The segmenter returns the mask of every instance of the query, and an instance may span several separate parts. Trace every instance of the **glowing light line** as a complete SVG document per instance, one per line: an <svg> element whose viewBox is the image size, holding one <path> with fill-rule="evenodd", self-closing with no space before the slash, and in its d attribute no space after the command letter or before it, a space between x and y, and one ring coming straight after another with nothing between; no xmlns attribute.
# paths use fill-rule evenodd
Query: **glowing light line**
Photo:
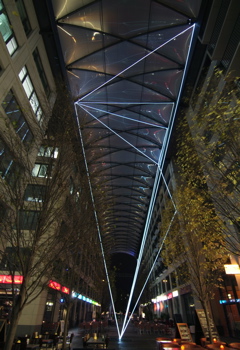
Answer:
<svg viewBox="0 0 240 350"><path fill-rule="evenodd" d="M158 166L156 174L154 186L150 202L144 233L138 258L133 282L126 312L120 338L126 330L126 319L132 298L133 292L135 285L137 276L140 266L141 261L148 232L151 217L154 206L154 202L156 198L158 186L160 182L160 178L162 177L166 187L168 188L167 184L162 172L161 164L163 164L166 154L167 146L169 142L170 131L172 130L173 123L176 113L176 109L178 105L186 73L186 64L185 67L183 77L179 91L178 97L176 101L175 110L174 114L171 121L171 127L168 131L165 136L164 149L160 154L159 159L157 164ZM129 142L115 132L105 124L98 119L83 107L80 102L87 97L107 84L120 75L156 51L171 41L175 38L181 35L196 25L193 25L175 36L163 44L156 48L140 59L111 78L103 84L99 86L80 99L78 100L79 106L84 110L91 115L112 132L123 140L139 152L145 157L151 160L155 164L157 163L148 156L134 146ZM97 216L95 209L95 217L97 221L98 232L100 236L100 241L102 251L103 249L100 230L98 223ZM192 32L191 41L189 47L190 48L192 43L193 38L193 34ZM186 62L188 62L190 53L189 49ZM105 262L106 269L106 273L107 277L108 277L107 267ZM110 290L111 290L109 278L108 281ZM160 251L159 251L156 258L156 260L159 255ZM113 298L112 300L113 308L114 308ZM145 282L144 287L145 288L147 282ZM115 320L116 318L115 312L114 310ZM117 327L118 327L117 319L116 321ZM82 137L80 142L83 142ZM148 103L142 103L146 105ZM171 218L173 219L175 215ZM152 273L153 266L151 270ZM105 261L104 254L103 256ZM118 333L119 335L119 328ZM93 201L94 204L94 198Z"/></svg>
<svg viewBox="0 0 240 350"><path fill-rule="evenodd" d="M64 29L60 26L57 27L66 33L66 34L72 38L75 43L76 43L76 40L74 36L70 33Z"/></svg>
<svg viewBox="0 0 240 350"><path fill-rule="evenodd" d="M123 330L123 327L120 336L121 338L124 333L130 321L132 315L136 307L143 292L150 277L155 265L157 261L161 251L164 243L167 237L171 227L174 219L177 213L177 210L175 210L168 227L163 239L161 243L161 245L157 253L151 268L146 279L141 291L136 302L134 306L127 322Z"/></svg>
<svg viewBox="0 0 240 350"><path fill-rule="evenodd" d="M125 327L127 316L130 306L135 286L139 268L140 268L140 264L142 257L146 239L147 236L150 223L149 220L149 216L150 210L152 215L153 208L152 207L154 203L153 204L152 198L157 196L156 195L152 190L152 197L151 197L149 209L145 227L144 232L143 239L141 245L139 257L137 261L137 263L133 281L131 290L128 302L122 329L126 329ZM183 82L185 78L190 52L191 47L194 33L195 25L192 26L193 29L187 57L184 71L183 76L179 90L178 97L176 101L175 110L174 114L172 117L171 122L172 120L171 126L167 132L165 136L166 141L164 142L163 143L164 147L164 151L160 152L159 160L158 164L159 166L158 170L160 170L162 175L162 169L161 164L163 165L166 155L166 149L167 151L166 145L170 144L169 143L171 130L172 130L174 120L176 115L176 111L179 101L183 85ZM159 175L158 177L156 173L156 177L158 184L159 182ZM177 209L176 208L171 196L171 199L174 205L175 209ZM121 337L123 335L122 331L121 333ZM165 185L167 185L166 181L165 180Z"/></svg>
<svg viewBox="0 0 240 350"><path fill-rule="evenodd" d="M78 102L81 103L88 103L88 105L91 104L106 104L106 103L110 105L112 104L125 105L153 105L170 104L174 104L174 102L170 102L166 101L162 102L158 101L160 102L131 102L109 101L106 102L102 101L97 102L93 101L89 101L85 102ZM76 102L77 103L79 100Z"/></svg>
<svg viewBox="0 0 240 350"><path fill-rule="evenodd" d="M145 124L143 125L153 126L157 128L163 129L167 129L168 128L164 126L151 123L138 120L115 113L103 110L98 108L92 107L83 103L83 105L81 102L80 106L84 106L86 108L90 108L97 111L104 112L105 114L112 115L118 117L122 119L124 119L136 122L136 123ZM96 117L97 120L100 118Z"/></svg>
<svg viewBox="0 0 240 350"><path fill-rule="evenodd" d="M127 316L134 290L141 262L147 236L151 218L154 207L154 203L155 201L160 180L160 176L162 176L164 180L164 182L169 194L175 209L175 203L174 203L169 189L165 179L163 175L162 170L159 165L159 164L149 157L126 140L120 135L118 134L108 126L100 120L95 117L92 113L85 109L81 103L78 103L79 107L83 109L87 113L97 120L102 124L108 129L123 140L128 144L139 152L144 156L151 160L154 163L158 165L158 169L156 175L154 186L152 191L152 195L149 207L149 209L143 236L140 249L135 272L133 280L132 286L129 297L127 309L124 320L123 324L122 329L126 327L125 326Z"/></svg>
<svg viewBox="0 0 240 350"><path fill-rule="evenodd" d="M107 81L91 91L87 94L81 98L77 101L75 102L79 102L81 101L95 92L109 83L120 75L128 70L155 52L173 40L179 36L183 34L191 28L193 26L191 26L186 29L182 31L164 43L160 45L156 48L138 60L137 61L121 71Z"/></svg>
<svg viewBox="0 0 240 350"><path fill-rule="evenodd" d="M102 241L101 233L96 209L95 202L93 194L92 186L90 178L90 175L87 162L86 156L85 149L82 136L80 125L76 108L76 103L75 106L75 110L78 127L78 130L81 142L86 170L87 174L89 187L94 213L96 225L98 233L99 240L103 261L105 272L109 290L112 305L116 324L117 328L118 336L120 336L120 333L117 319L116 314L114 302L110 283L108 271L105 256L104 249Z"/></svg>
<svg viewBox="0 0 240 350"><path fill-rule="evenodd" d="M190 49L192 45L194 34L196 29L196 25L194 24L193 23L192 28L193 28L191 38L189 45L189 48L186 60L185 68L183 72L183 75L181 80L181 84L180 84L178 96L176 100L176 106L173 117L171 118L172 122L169 123L169 126L168 133L171 133L173 126L173 122L175 119L176 114L183 86L183 84L185 80L186 73L189 62L190 52L191 51ZM162 165L164 160L165 159L170 139L170 136L164 144L163 143L163 148L159 158L159 163L160 161Z"/></svg>
<svg viewBox="0 0 240 350"><path fill-rule="evenodd" d="M156 173L156 175L151 198L145 226L143 235L141 245L139 252L139 255L137 261L136 267L129 297L126 311L123 324L122 329L125 329L125 327L127 316L130 306L137 278L140 267L141 262L144 250L145 244L147 237L149 227L152 214L154 207L155 200L157 195L157 192L160 180L159 172L159 168Z"/></svg>
<svg viewBox="0 0 240 350"><path fill-rule="evenodd" d="M103 125L114 134L117 136L129 145L146 158L150 160L153 163L158 166L158 162L151 158L140 150L135 146L128 141L123 137L116 132L111 128L96 117L90 112L87 110L81 105L78 106L82 108L82 109L90 115L100 123Z"/></svg>

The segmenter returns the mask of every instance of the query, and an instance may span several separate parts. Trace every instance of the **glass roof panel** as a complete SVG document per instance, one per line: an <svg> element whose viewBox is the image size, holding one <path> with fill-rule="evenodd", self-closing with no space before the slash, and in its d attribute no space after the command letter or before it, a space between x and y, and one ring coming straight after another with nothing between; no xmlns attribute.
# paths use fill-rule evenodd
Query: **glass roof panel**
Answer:
<svg viewBox="0 0 240 350"><path fill-rule="evenodd" d="M187 16L191 18L195 18L198 14L200 8L201 2L201 0L193 0L195 1L189 0L180 0L182 1L176 0L156 0L158 1L177 10L177 11L181 11L181 12L186 14Z"/></svg>
<svg viewBox="0 0 240 350"><path fill-rule="evenodd" d="M54 0L53 4L62 52L68 75L70 87L75 101L78 120L89 172L94 174L92 188L100 185L105 197L106 208L105 215L102 219L101 233L105 240L106 247L113 253L124 252L137 257L138 255L146 220L150 206L156 173L164 160L165 143L169 138L181 90L182 82L187 70L187 61L194 31L194 18L198 13L201 1L183 0L102 0L96 1Z"/></svg>
<svg viewBox="0 0 240 350"><path fill-rule="evenodd" d="M151 13L149 21L149 27L148 31L152 31L152 30L174 26L179 26L187 23L189 18L185 15L177 11L173 8L172 9L168 6L165 6L161 4L154 1L152 1L151 4Z"/></svg>
<svg viewBox="0 0 240 350"><path fill-rule="evenodd" d="M88 28L95 31L94 32L92 36L92 40L98 40L102 38L97 35L101 34L97 31L101 31L101 16L100 18L101 13L100 10L101 2L93 2L89 6L85 6L82 8L78 9L62 18L59 22L87 28Z"/></svg>
<svg viewBox="0 0 240 350"><path fill-rule="evenodd" d="M146 104L134 106L130 106L132 107L130 109L149 117L151 119L158 121L164 125L168 125L170 117L171 116L174 105L173 103L165 103L157 104L159 103L155 104Z"/></svg>
<svg viewBox="0 0 240 350"><path fill-rule="evenodd" d="M55 15L55 18L58 19L64 16L69 14L74 11L77 10L82 7L95 1L96 0L52 0L52 3Z"/></svg>
<svg viewBox="0 0 240 350"><path fill-rule="evenodd" d="M137 0L137 10L135 1L129 1L125 0L121 1L104 0L102 3L104 9L103 14L104 31L108 33L112 33L118 36L118 35L126 39L135 36L144 32L152 30L155 28L159 28L182 24L187 22L187 18L184 14L179 13L174 10L151 1L145 0Z"/></svg>
<svg viewBox="0 0 240 350"><path fill-rule="evenodd" d="M162 47L160 52L167 57L180 64L184 65L186 61L189 50L189 47L192 34L192 28L187 28L189 29L184 29L180 34L167 43Z"/></svg>
<svg viewBox="0 0 240 350"><path fill-rule="evenodd" d="M95 72L83 71L73 69L69 70L68 68L68 78L70 83L71 89L71 91L74 97L78 99L80 98L91 91L96 88L100 85L104 84L107 80L111 78L112 77L109 77L104 74ZM81 80L81 85L80 83Z"/></svg>
<svg viewBox="0 0 240 350"><path fill-rule="evenodd" d="M133 77L132 80L139 83L142 83L143 85L153 89L158 92L174 100L176 100L179 91L180 83L181 85L183 71L181 70L174 70L168 71L170 70L166 71L160 71L152 73L149 73L142 76Z"/></svg>
<svg viewBox="0 0 240 350"><path fill-rule="evenodd" d="M74 26L62 24L58 26L58 33L60 38L64 59L67 66L82 57L86 56L94 52L94 51L102 49L104 45L115 43L116 39L113 37L108 35L104 35L100 33L98 40L93 40L95 31L86 30L82 28Z"/></svg>
<svg viewBox="0 0 240 350"><path fill-rule="evenodd" d="M124 80L120 81L112 84L107 84L107 86L101 87L96 91L93 92L85 97L83 97L82 102L86 103L88 99L88 101L102 102L109 101L109 103L113 102L122 101L123 98L125 102L137 102L143 98L145 102L150 102L153 100L157 102L171 101L171 99L167 96L162 95L148 88L146 88L139 84Z"/></svg>

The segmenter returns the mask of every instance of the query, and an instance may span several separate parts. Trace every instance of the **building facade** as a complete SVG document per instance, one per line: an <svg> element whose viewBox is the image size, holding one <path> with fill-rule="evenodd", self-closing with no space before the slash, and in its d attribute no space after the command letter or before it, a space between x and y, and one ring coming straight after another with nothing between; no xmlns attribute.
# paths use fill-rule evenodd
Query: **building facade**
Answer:
<svg viewBox="0 0 240 350"><path fill-rule="evenodd" d="M182 100L176 124L181 120L182 114L186 116L193 138L197 142L199 135L205 138L206 149L210 149L210 145L221 144L217 121L219 110L219 101L228 106L224 111L226 118L230 118L235 112L235 119L238 114L239 88L239 49L240 7L238 1L212 1L206 3L202 16L202 21L199 25L199 30ZM174 268L167 268L160 258L155 266L153 273L150 278L149 286L153 302L153 312L156 318L165 314L179 322L187 322L189 326L197 324L195 310L202 307L192 292L191 282L183 284L176 277ZM211 310L213 319L218 331L219 335L238 337L239 333L240 310L239 305L239 275L233 272L223 275L223 288L217 289L214 298L211 303ZM146 265L150 266L154 260L154 247L160 248L162 242L152 244L152 238L158 235L161 228L160 222L163 209L169 196L168 188L170 193L174 193L178 170L174 161L177 149L170 149L164 175L168 186L161 186L155 206L155 212L152 222L151 230L146 254L151 257L151 261L145 260ZM216 211L221 218L226 221L227 214L219 209L220 206L228 206L223 197L216 197L212 189L214 184L220 193L222 184L227 178L218 178L219 182L208 180L208 185ZM228 225L229 234L234 242L236 249L230 249L229 256L229 264L239 266L238 239L239 231L236 225ZM225 168L224 173L230 172L231 167L238 162L237 156L230 159L228 153L230 148L229 143L222 153L217 149L217 163L221 161ZM231 215L236 217L234 206L239 204L238 185L238 180L233 179L234 185L230 195L235 200L231 210ZM196 125L196 120L208 115L202 123L202 130ZM206 159L203 168L209 179L209 170ZM239 178L238 169L233 175ZM210 127L210 123L215 126L215 132ZM199 147L195 143L196 151L200 152ZM237 144L232 138L232 146ZM204 162L201 157L199 153L199 160ZM215 141L218 136L219 142ZM173 132L173 137L177 136Z"/></svg>
<svg viewBox="0 0 240 350"><path fill-rule="evenodd" d="M1 243L1 274L0 289L1 317L9 320L11 316L14 293L18 294L25 277L23 270L18 269L16 264L11 270L9 263L10 255L14 258L15 251L25 250L26 255L28 249L26 241L16 242L11 243L9 238L17 232L22 233L30 240L39 225L39 219L49 183L59 158L60 153L64 157L61 145L50 141L46 136L52 116L57 103L56 81L58 85L64 74L60 71L58 59L54 60L54 55L49 55L43 37L48 34L41 31L33 1L16 0L18 1L0 1L0 116L0 134L1 154L0 158L1 192L1 229L3 233ZM77 256L78 261L68 262L60 257L58 262L61 266L61 273L57 274L56 269L46 285L34 299L32 303L24 308L18 326L17 335L30 334L43 331L43 326L47 324L57 324L65 318L67 300L73 296L76 300L72 309L69 323L72 325L86 319L91 319L101 312L103 268L102 264L93 265L92 247L97 245L90 232ZM71 201L77 206L77 202L80 197L81 185L74 163L65 182L62 193L58 200L62 207L69 207ZM55 227L60 228L55 223L64 219L58 220L49 226L44 237L50 237ZM14 219L11 225L7 220L9 212L14 213L12 217L19 217L19 228ZM71 283L67 277L70 269L74 269L75 284ZM16 196L18 188L19 200L23 203L16 206ZM65 222L70 218L65 211ZM60 175L55 175L57 180L60 181ZM7 226L10 230L7 236Z"/></svg>

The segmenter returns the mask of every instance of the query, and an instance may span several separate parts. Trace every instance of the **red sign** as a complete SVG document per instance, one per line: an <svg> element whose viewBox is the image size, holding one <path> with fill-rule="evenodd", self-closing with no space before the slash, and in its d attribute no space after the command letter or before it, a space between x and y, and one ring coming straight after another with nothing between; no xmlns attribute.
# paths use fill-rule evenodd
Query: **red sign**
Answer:
<svg viewBox="0 0 240 350"><path fill-rule="evenodd" d="M18 275L14 276L13 281L12 279L12 275L0 275L0 283L9 284L13 284L11 283L17 284L21 284L23 280L23 276Z"/></svg>
<svg viewBox="0 0 240 350"><path fill-rule="evenodd" d="M69 288L68 288L64 286L62 286L62 289L61 289L63 293L67 294L71 293L70 292Z"/></svg>
<svg viewBox="0 0 240 350"><path fill-rule="evenodd" d="M54 289L57 290L61 291L66 294L70 294L70 292L69 288L68 288L64 286L60 286L62 285L56 282L51 280L49 283L48 287L49 285L49 287Z"/></svg>
<svg viewBox="0 0 240 350"><path fill-rule="evenodd" d="M61 285L58 283L54 281L50 281L49 283L49 287L54 289L57 290L61 290Z"/></svg>

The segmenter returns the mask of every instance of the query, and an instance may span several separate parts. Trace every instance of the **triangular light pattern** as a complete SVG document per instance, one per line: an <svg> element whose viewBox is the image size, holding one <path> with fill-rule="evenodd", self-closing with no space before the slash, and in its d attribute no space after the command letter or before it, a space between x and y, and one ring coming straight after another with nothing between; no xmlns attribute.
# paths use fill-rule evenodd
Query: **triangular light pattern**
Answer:
<svg viewBox="0 0 240 350"><path fill-rule="evenodd" d="M104 224L101 228L95 215L103 257L107 248L111 254L126 253L135 257L139 268L143 253L150 220L160 180L165 181L162 171L167 148L186 71L194 28L191 22L195 20L200 7L201 1L182 0L181 4L176 0L101 0L97 1L85 0L52 0L63 55L73 97L76 102L75 108L88 171L95 174L94 183L90 183L94 202L94 186L100 185L106 196L106 216L102 220ZM127 324L125 319L121 334L118 327L119 336L122 336ZM131 294L136 282L138 273L136 269ZM111 237L115 237L116 245L112 244ZM108 272L105 264L107 277ZM111 295L111 285L109 289Z"/></svg>

